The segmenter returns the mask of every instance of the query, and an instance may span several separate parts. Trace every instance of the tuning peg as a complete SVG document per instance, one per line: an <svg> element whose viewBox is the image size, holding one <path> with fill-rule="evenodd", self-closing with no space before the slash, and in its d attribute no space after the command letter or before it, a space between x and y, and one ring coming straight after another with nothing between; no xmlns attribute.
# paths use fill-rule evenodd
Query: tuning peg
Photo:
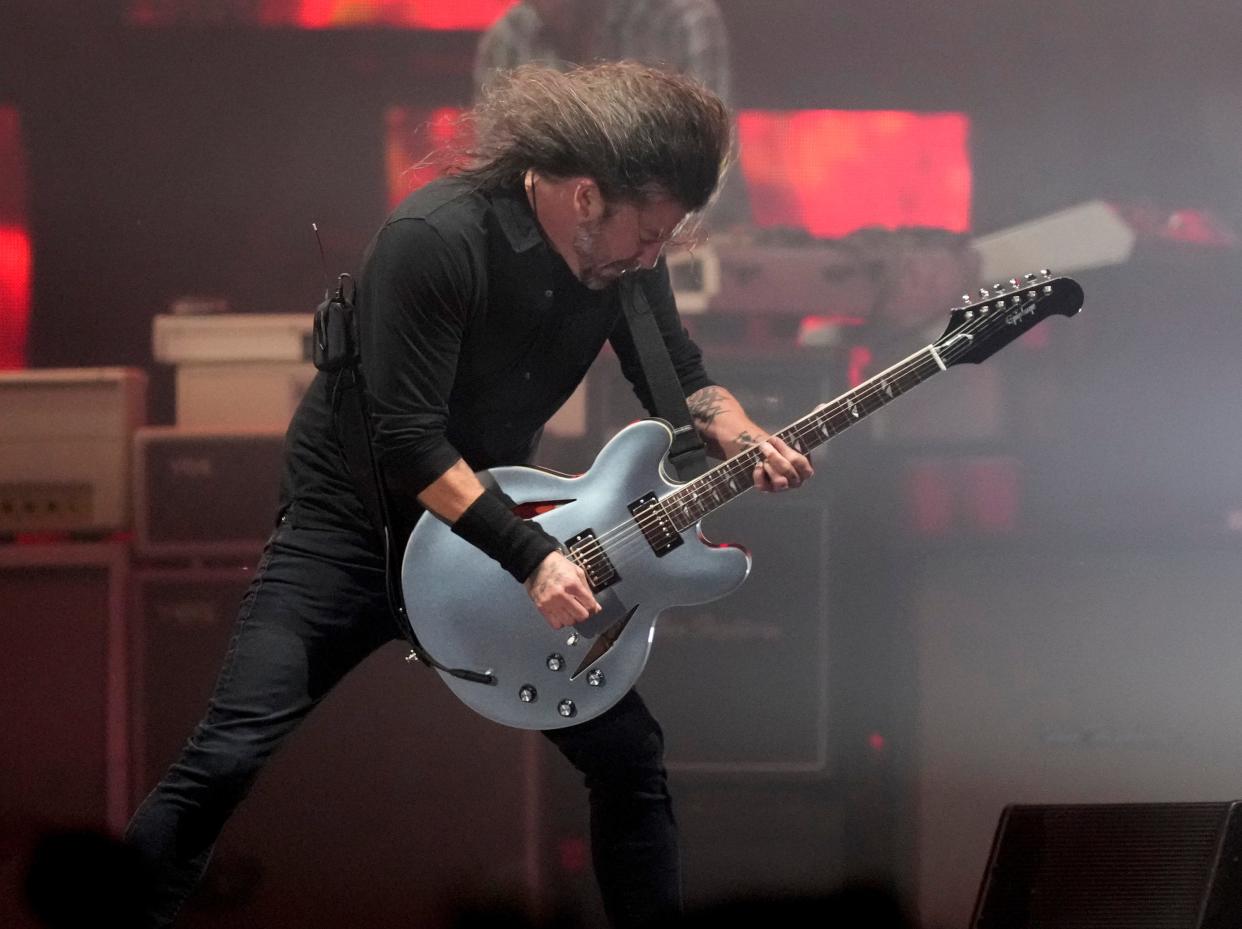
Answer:
<svg viewBox="0 0 1242 929"><path fill-rule="evenodd" d="M979 295L981 299L986 299L990 297L989 289L985 288L979 288Z"/></svg>
<svg viewBox="0 0 1242 929"><path fill-rule="evenodd" d="M1039 273L1045 278L1050 278L1051 274L1050 270L1046 268L1042 268Z"/></svg>
<svg viewBox="0 0 1242 929"><path fill-rule="evenodd" d="M1008 285L1012 288L1016 288L1020 285L1016 278L1009 278Z"/></svg>
<svg viewBox="0 0 1242 929"><path fill-rule="evenodd" d="M973 301L969 293L965 293L961 295L962 304L969 304Z"/></svg>

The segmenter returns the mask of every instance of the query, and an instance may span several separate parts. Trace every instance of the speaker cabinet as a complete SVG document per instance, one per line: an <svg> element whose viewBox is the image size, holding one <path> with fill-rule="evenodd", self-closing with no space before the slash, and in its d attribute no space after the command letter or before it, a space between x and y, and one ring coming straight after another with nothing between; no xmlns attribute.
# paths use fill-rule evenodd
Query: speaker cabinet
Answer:
<svg viewBox="0 0 1242 929"><path fill-rule="evenodd" d="M667 762L682 836L686 900L691 907L748 894L828 893L842 881L847 846L840 785L835 778L837 740L830 719L829 675L828 538L826 510L810 487L784 496L749 494L705 520L704 532L711 541L745 544L753 556L752 574L738 591L717 602L669 610L657 624L650 663L638 685L665 730Z"/></svg>
<svg viewBox="0 0 1242 929"><path fill-rule="evenodd" d="M826 772L829 766L828 684L827 513L809 488L784 497L752 493L705 519L704 533L712 542L744 544L753 556L751 575L738 591L716 602L669 610L657 623L649 665L638 685L665 729L669 770L703 773L757 774Z"/></svg>
<svg viewBox="0 0 1242 929"><path fill-rule="evenodd" d="M1242 923L1242 804L1236 803L1010 806L1002 813L971 929L1145 929L1233 929Z"/></svg>
<svg viewBox="0 0 1242 929"><path fill-rule="evenodd" d="M917 573L913 609L918 647L917 878L921 916L925 926L961 926L968 920L998 815L1009 804L1199 802L1237 796L1242 757L1236 723L1242 716L1242 690L1238 686L1242 638L1237 606L1242 600L1242 553L1233 548L1163 551L1115 548L1057 552L997 544L991 548L945 549L926 557Z"/></svg>
<svg viewBox="0 0 1242 929"><path fill-rule="evenodd" d="M82 826L119 828L125 823L127 723L125 709L126 664L124 603L128 573L128 550L121 542L0 546L0 701L5 717L0 735L0 818L8 822L27 821L39 826Z"/></svg>
<svg viewBox="0 0 1242 929"><path fill-rule="evenodd" d="M150 427L138 430L134 438L136 551L143 557L160 559L205 558L244 561L256 558L271 531L277 508L283 465L284 432L207 431L165 427Z"/></svg>
<svg viewBox="0 0 1242 929"><path fill-rule="evenodd" d="M545 755L541 736L497 726L463 708L432 671L405 662L396 643L379 650L347 677L310 716L271 761L224 832L206 881L178 923L187 927L296 925L310 929L355 925L447 926L451 911L466 901L491 894L537 904L543 891L540 774ZM140 734L136 801L159 779L204 710L250 574L242 569L178 570L147 569L137 574L134 624L142 658L134 712Z"/></svg>

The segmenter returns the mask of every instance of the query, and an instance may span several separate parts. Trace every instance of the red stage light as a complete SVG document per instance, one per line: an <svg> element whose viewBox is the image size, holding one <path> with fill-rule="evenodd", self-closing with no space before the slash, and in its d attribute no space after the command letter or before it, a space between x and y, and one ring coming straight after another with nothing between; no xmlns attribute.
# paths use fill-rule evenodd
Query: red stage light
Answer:
<svg viewBox="0 0 1242 929"><path fill-rule="evenodd" d="M460 119L464 111L455 107L419 108L392 106L386 112L386 142L385 151L389 209L393 208L406 196L443 173L444 165L435 155L457 141L463 141L460 136L466 131Z"/></svg>
<svg viewBox="0 0 1242 929"><path fill-rule="evenodd" d="M0 226L0 369L20 369L26 366L26 340L30 303L31 253L29 238L25 229L17 226Z"/></svg>
<svg viewBox="0 0 1242 929"><path fill-rule="evenodd" d="M26 338L29 318L32 256L30 239L25 224L26 173L19 115L13 107L0 107L0 369L24 369L26 362Z"/></svg>
<svg viewBox="0 0 1242 929"><path fill-rule="evenodd" d="M970 227L972 176L968 147L970 122L964 114L825 110L781 111L746 110L739 114L740 156L756 223L762 227L784 226L804 229L815 236L836 237L870 226L891 228L930 227L965 233Z"/></svg>
<svg viewBox="0 0 1242 929"><path fill-rule="evenodd" d="M242 9L231 12L226 4L203 14L200 3L180 3L175 0L130 0L127 17L132 24L142 26L163 26L202 23L218 24L222 22L272 27L293 27L311 30L358 27L383 27L407 29L476 31L485 29L514 4L515 0L441 0L437 2L421 2L413 0L262 0L255 8L249 5Z"/></svg>

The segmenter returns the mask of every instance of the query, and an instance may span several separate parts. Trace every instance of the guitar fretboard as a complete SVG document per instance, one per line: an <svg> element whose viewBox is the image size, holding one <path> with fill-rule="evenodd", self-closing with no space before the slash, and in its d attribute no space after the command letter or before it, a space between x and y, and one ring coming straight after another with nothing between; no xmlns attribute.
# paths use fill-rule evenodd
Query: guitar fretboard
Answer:
<svg viewBox="0 0 1242 929"><path fill-rule="evenodd" d="M946 367L935 346L928 346L869 379L845 394L821 406L775 434L791 447L804 454L853 425ZM752 447L727 460L663 498L661 502L664 512L679 532L688 529L707 515L753 486L753 471L764 457L758 447Z"/></svg>

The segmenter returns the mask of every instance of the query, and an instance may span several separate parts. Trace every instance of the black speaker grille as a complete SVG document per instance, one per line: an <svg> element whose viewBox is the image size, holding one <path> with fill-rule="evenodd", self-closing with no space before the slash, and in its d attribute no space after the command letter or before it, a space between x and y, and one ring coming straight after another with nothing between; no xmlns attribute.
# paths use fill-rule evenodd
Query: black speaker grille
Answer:
<svg viewBox="0 0 1242 929"><path fill-rule="evenodd" d="M1010 806L1002 820L974 929L1198 929L1227 820L1230 803L1203 804L1133 804L1043 807Z"/></svg>

